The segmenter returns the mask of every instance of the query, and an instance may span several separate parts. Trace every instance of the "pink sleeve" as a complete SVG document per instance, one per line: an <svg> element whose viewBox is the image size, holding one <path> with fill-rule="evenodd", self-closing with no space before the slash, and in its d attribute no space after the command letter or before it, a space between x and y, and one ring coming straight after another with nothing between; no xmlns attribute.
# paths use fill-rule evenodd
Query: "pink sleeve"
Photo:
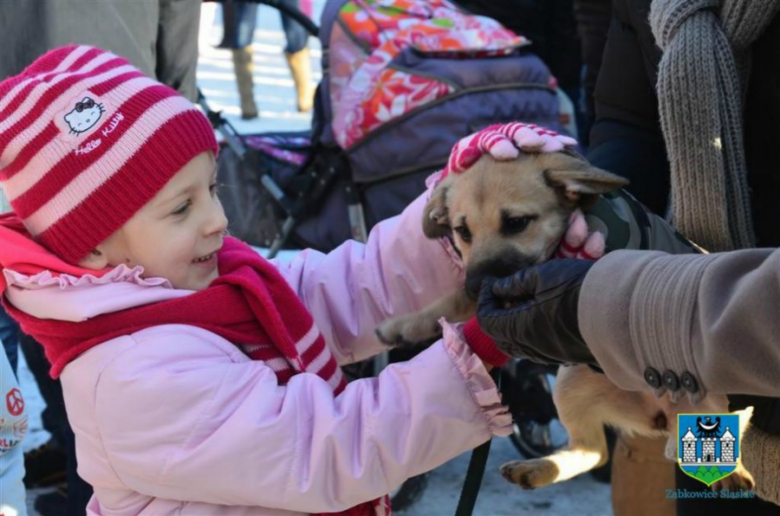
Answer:
<svg viewBox="0 0 780 516"><path fill-rule="evenodd" d="M280 271L307 306L338 362L343 365L365 359L387 349L375 337L374 330L379 323L393 316L409 313L421 309L445 294L462 286L464 277L460 262L449 244L442 240L429 240L422 234L422 212L430 194L430 189L415 200L398 216L379 223L371 232L366 244L348 241L326 255L312 250L304 251L287 264L278 264Z"/></svg>
<svg viewBox="0 0 780 516"><path fill-rule="evenodd" d="M479 360L467 348L454 329L445 324L445 337L410 361L391 365L376 378L354 381L338 398L319 376L299 373L287 386L278 386L274 372L261 362L251 362L236 349L232 352L210 342L180 334L175 346L167 345L170 339L144 337L144 331L135 335L136 345L120 354L102 371L95 393L95 413L103 448L113 470L126 486L145 496L206 503L265 507L305 512L336 512L390 492L407 478L436 467L486 441L493 435L509 435L512 419L501 406L495 386ZM187 358L174 356L186 347Z"/></svg>

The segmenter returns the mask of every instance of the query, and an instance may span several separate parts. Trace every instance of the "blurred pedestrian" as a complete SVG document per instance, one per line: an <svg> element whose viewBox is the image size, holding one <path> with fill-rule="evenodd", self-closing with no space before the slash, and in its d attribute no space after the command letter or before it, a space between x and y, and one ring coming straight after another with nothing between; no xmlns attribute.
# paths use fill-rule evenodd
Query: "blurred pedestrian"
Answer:
<svg viewBox="0 0 780 516"><path fill-rule="evenodd" d="M254 97L254 74L252 42L257 18L257 4L239 2L228 0L222 4L224 33L219 47L231 49L240 102L241 118L246 120L256 118L259 114ZM294 82L296 91L296 107L299 112L309 112L313 105L314 88L312 84L311 61L310 53L307 45L309 33L302 25L284 13L280 13L282 24L286 39L284 54ZM298 0L283 0L282 3L290 7L301 9Z"/></svg>

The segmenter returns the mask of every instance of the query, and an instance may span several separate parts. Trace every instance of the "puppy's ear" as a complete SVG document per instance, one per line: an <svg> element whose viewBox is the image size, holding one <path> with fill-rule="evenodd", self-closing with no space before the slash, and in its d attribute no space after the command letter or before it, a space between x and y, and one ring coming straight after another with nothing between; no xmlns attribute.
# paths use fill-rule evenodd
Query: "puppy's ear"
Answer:
<svg viewBox="0 0 780 516"><path fill-rule="evenodd" d="M549 185L562 191L564 198L568 201L580 207L586 207L594 203L598 195L617 190L628 185L629 181L622 177L600 169L592 165L579 155L573 152L556 153L545 163L544 178Z"/></svg>
<svg viewBox="0 0 780 516"><path fill-rule="evenodd" d="M446 178L433 191L430 198L423 211L423 232L426 237L430 239L435 239L445 237L450 231L450 227L447 203L447 193L451 184L450 178Z"/></svg>

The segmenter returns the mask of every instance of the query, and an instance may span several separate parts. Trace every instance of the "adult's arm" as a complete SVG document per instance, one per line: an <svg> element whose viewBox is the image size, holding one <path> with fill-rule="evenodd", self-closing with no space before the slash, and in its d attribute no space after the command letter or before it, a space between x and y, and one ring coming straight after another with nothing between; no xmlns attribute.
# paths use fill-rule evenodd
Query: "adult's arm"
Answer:
<svg viewBox="0 0 780 516"><path fill-rule="evenodd" d="M653 386L659 394L666 390L663 383L665 373L679 382L678 393L688 392L696 402L709 392L718 393L780 396L780 280L780 250L754 249L709 255L673 255L657 252L616 251L607 255L594 265L585 278L580 295L578 317L582 336L605 373L620 387L629 390L641 390Z"/></svg>

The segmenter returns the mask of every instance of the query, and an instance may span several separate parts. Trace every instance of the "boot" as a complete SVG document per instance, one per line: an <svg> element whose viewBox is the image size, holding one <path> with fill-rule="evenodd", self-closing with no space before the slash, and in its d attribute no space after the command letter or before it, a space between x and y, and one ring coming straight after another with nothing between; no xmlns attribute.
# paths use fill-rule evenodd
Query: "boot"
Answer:
<svg viewBox="0 0 780 516"><path fill-rule="evenodd" d="M66 449L50 441L24 454L25 473L24 482L26 488L46 487L64 481L66 477L67 457Z"/></svg>
<svg viewBox="0 0 780 516"><path fill-rule="evenodd" d="M258 117L258 109L254 100L254 95L252 49L251 44L245 47L237 49L232 49L232 54L234 69L240 100L241 118L245 120L253 119Z"/></svg>
<svg viewBox="0 0 780 516"><path fill-rule="evenodd" d="M313 99L315 90L311 83L311 66L309 49L305 47L301 50L292 54L284 52L295 84L297 100L297 108L299 112L306 112L312 109L313 105Z"/></svg>

